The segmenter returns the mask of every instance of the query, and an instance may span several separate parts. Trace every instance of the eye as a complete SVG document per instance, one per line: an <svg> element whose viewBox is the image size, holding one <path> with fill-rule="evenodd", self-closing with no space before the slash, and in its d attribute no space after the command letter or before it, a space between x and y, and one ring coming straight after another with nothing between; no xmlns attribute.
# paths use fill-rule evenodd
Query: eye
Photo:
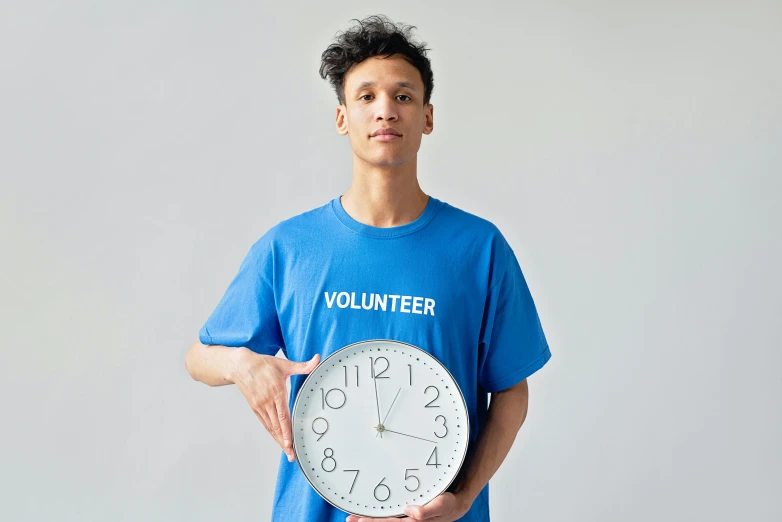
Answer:
<svg viewBox="0 0 782 522"><path fill-rule="evenodd" d="M406 98L411 99L410 96L402 94L400 95L399 95L396 97L403 96ZM372 96L369 94L364 95L360 96L360 100L366 97L367 96Z"/></svg>

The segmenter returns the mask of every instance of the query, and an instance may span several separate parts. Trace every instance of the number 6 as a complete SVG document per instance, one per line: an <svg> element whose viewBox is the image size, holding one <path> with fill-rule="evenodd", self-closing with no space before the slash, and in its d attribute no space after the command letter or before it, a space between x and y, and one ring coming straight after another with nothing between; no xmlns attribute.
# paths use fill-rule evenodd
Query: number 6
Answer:
<svg viewBox="0 0 782 522"><path fill-rule="evenodd" d="M379 501L383 502L389 499L391 494L390 488L386 485L381 483L385 480L385 476L376 487L375 487L373 492L375 497L378 501ZM377 490L379 487L383 487L387 489L388 493L386 497L382 499L377 497Z"/></svg>

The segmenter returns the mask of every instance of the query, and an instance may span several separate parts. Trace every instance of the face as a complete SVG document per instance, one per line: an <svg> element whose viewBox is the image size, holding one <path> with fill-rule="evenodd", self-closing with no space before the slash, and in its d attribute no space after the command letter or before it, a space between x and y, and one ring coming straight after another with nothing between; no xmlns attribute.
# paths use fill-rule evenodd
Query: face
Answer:
<svg viewBox="0 0 782 522"><path fill-rule="evenodd" d="M422 134L430 134L433 129L433 104L423 105L424 85L419 71L401 56L395 55L389 58L373 57L365 60L349 70L344 79L345 104L337 107L336 121L338 133L349 136L352 150L359 160L376 167L395 167L414 160L420 147ZM401 135L394 138L378 138L371 135L379 129L391 127Z"/></svg>

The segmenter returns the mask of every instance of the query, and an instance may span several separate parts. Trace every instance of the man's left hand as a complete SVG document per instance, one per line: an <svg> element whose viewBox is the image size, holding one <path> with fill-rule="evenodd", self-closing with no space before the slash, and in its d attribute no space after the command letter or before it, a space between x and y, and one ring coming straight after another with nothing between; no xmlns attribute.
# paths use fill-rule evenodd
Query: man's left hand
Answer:
<svg viewBox="0 0 782 522"><path fill-rule="evenodd" d="M398 518L380 518L360 517L355 515L351 515L346 518L346 522L415 522L419 521L434 522L452 522L464 516L469 509L469 506L464 507L459 500L453 493L445 492L423 506L417 505L409 505L405 507L405 511L406 517Z"/></svg>

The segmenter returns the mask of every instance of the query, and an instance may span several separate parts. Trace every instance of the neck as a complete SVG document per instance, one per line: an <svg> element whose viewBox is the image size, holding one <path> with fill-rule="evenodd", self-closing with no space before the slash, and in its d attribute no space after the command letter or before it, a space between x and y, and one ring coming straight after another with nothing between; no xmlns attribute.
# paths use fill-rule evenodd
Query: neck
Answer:
<svg viewBox="0 0 782 522"><path fill-rule="evenodd" d="M423 192L418 183L415 160L409 164L393 168L364 167L357 169L355 163L352 183L341 199L342 206L348 215L360 223L379 228L396 227L415 221L423 212L428 202L428 195Z"/></svg>

